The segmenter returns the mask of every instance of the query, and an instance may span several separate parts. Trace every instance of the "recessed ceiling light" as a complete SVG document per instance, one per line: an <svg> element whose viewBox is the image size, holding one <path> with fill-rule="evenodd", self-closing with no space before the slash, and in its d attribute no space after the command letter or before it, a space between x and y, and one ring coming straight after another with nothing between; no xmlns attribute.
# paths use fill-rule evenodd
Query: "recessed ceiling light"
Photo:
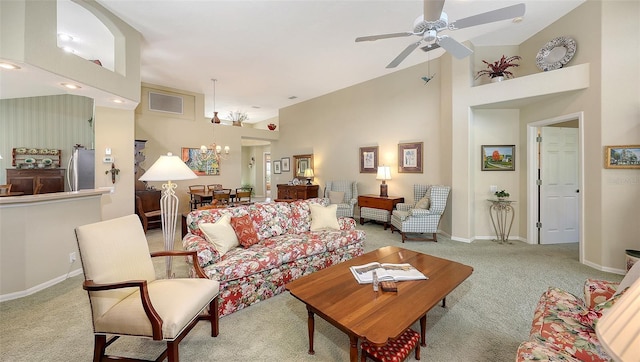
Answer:
<svg viewBox="0 0 640 362"><path fill-rule="evenodd" d="M115 103L122 104L126 102L120 99L114 99L113 102Z"/></svg>
<svg viewBox="0 0 640 362"><path fill-rule="evenodd" d="M6 62L0 62L0 68L11 70L21 69L20 67L14 64Z"/></svg>
<svg viewBox="0 0 640 362"><path fill-rule="evenodd" d="M74 40L73 37L67 34L59 33L61 34L58 34L59 39L63 41L72 41Z"/></svg>
<svg viewBox="0 0 640 362"><path fill-rule="evenodd" d="M62 83L60 84L66 88L71 89L78 89L83 88L80 86L75 84L69 83Z"/></svg>
<svg viewBox="0 0 640 362"><path fill-rule="evenodd" d="M73 48L66 46L62 47L63 50L68 53L75 53L75 50Z"/></svg>
<svg viewBox="0 0 640 362"><path fill-rule="evenodd" d="M517 17L513 19L512 22L515 23L519 23L523 21L524 20L523 17Z"/></svg>

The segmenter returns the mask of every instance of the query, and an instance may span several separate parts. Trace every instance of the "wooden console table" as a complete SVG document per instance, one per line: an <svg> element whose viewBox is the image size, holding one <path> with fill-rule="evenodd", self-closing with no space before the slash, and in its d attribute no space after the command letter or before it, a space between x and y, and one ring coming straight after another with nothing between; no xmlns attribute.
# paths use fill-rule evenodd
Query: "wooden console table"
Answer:
<svg viewBox="0 0 640 362"><path fill-rule="evenodd" d="M288 200L316 198L318 197L319 185L297 185L277 184L277 198L280 201Z"/></svg>

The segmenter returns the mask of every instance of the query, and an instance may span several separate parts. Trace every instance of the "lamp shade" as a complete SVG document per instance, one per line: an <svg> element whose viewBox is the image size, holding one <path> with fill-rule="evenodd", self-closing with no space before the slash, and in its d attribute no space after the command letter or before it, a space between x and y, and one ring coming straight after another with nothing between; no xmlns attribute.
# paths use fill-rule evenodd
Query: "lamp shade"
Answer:
<svg viewBox="0 0 640 362"><path fill-rule="evenodd" d="M608 354L616 361L637 361L640 355L640 279L637 279L629 288L609 310L604 312L596 326L596 333L600 342Z"/></svg>
<svg viewBox="0 0 640 362"><path fill-rule="evenodd" d="M174 181L192 179L198 178L196 174L177 156L173 156L171 152L166 155L162 155L139 179L141 181Z"/></svg>
<svg viewBox="0 0 640 362"><path fill-rule="evenodd" d="M311 168L307 168L306 170L305 168L304 177L306 178L310 178L314 177L314 173L312 169Z"/></svg>
<svg viewBox="0 0 640 362"><path fill-rule="evenodd" d="M390 168L389 166L379 166L378 169L376 179L379 180L389 180L391 179Z"/></svg>

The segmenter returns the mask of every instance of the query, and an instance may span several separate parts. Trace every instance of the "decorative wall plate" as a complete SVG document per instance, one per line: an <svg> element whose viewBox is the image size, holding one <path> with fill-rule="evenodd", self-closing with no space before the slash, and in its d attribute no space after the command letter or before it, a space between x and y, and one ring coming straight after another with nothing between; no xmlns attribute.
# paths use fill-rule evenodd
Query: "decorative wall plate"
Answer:
<svg viewBox="0 0 640 362"><path fill-rule="evenodd" d="M536 64L541 71L546 71L560 69L572 59L575 54L577 46L574 39L562 36L561 37L557 37L548 42L537 54L536 59Z"/></svg>
<svg viewBox="0 0 640 362"><path fill-rule="evenodd" d="M47 166L51 165L53 162L53 160L49 158L44 158L43 160L42 158L42 163Z"/></svg>
<svg viewBox="0 0 640 362"><path fill-rule="evenodd" d="M37 161L33 158L27 158L23 161L26 163L29 164L33 164Z"/></svg>

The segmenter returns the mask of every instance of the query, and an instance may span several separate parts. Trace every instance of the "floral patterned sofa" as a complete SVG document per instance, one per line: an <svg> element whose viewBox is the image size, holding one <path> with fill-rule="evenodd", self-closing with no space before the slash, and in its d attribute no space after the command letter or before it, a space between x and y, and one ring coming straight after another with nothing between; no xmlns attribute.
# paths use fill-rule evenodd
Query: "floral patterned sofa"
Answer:
<svg viewBox="0 0 640 362"><path fill-rule="evenodd" d="M562 289L551 287L542 295L535 310L530 335L530 340L520 344L517 353L516 361L612 361L611 357L605 351L599 341L595 331L595 327L599 319L606 310L612 306L634 281L640 277L640 264L634 266L620 283L601 280L587 279L584 285L584 300Z"/></svg>
<svg viewBox="0 0 640 362"><path fill-rule="evenodd" d="M287 283L300 277L363 254L364 231L355 229L356 223L352 218L338 217L339 229L325 229L311 232L311 204L328 205L330 200L323 198L317 198L290 202L257 203L221 209L196 210L189 213L186 219L187 232L183 239L183 247L187 250L194 250L198 252L198 261L209 278L220 281L220 316L227 315L283 292ZM238 246L228 251L221 257L214 245L207 240L199 226L203 223L214 223L225 215L229 215L235 219L248 214L258 237L258 242L248 247Z"/></svg>

